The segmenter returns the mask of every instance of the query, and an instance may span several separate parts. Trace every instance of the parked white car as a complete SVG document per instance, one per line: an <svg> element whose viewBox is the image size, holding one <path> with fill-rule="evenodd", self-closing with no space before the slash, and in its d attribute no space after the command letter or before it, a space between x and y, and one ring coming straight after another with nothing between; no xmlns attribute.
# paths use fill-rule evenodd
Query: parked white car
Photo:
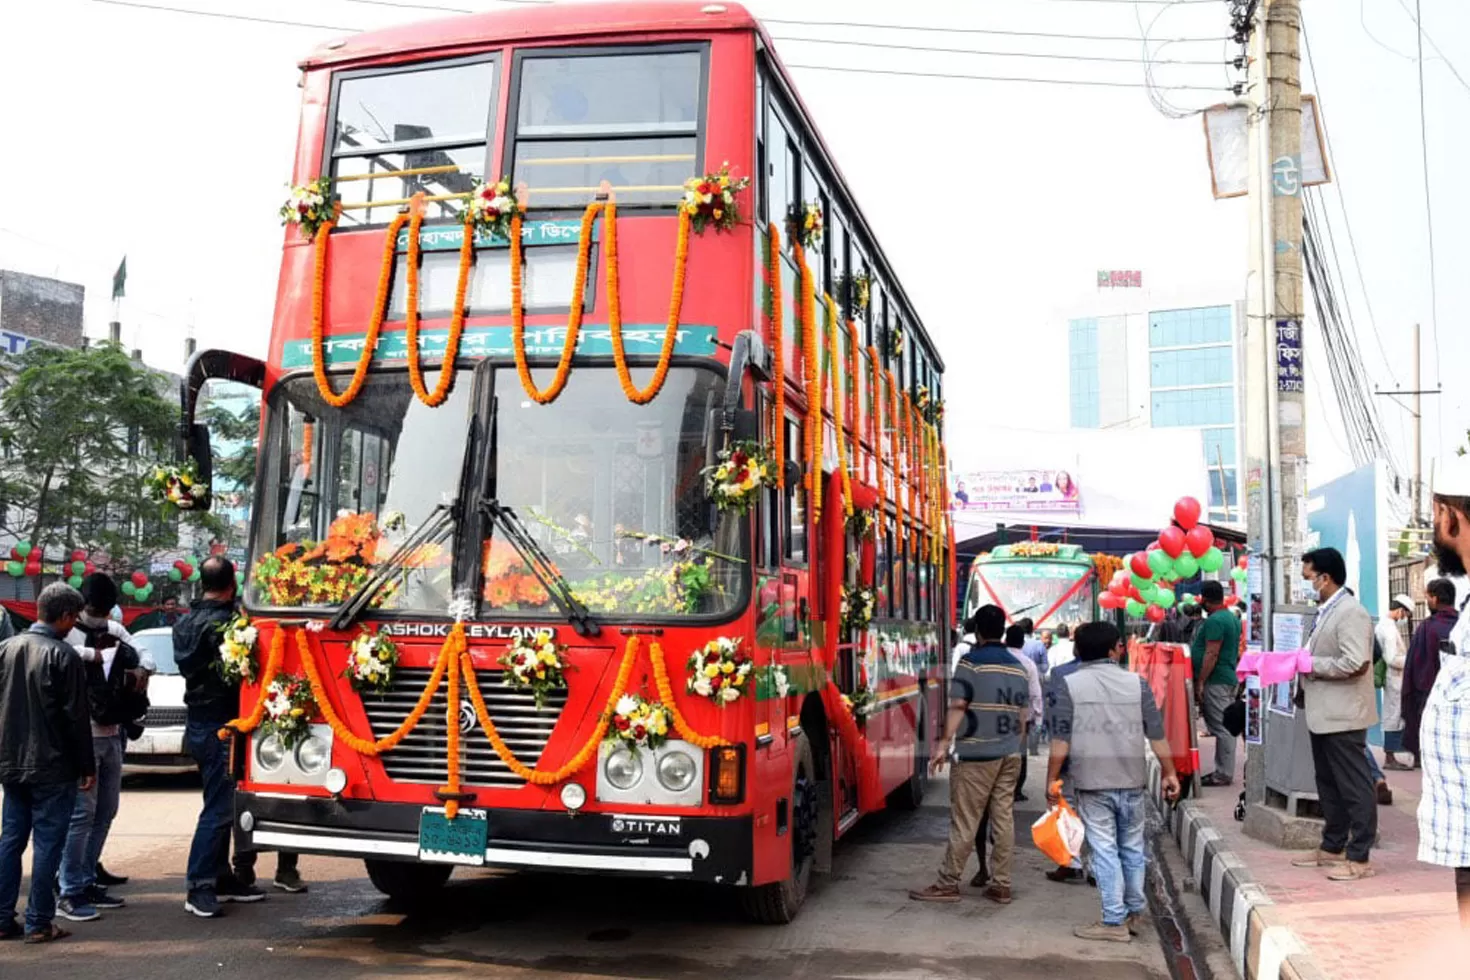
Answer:
<svg viewBox="0 0 1470 980"><path fill-rule="evenodd" d="M146 715L144 734L137 740L127 742L124 759L124 773L178 773L193 770L196 765L185 749L184 740L186 713L184 698L185 683L175 664L172 628L154 628L131 634L140 654L145 653L156 663L157 671L149 680L148 693L150 707Z"/></svg>

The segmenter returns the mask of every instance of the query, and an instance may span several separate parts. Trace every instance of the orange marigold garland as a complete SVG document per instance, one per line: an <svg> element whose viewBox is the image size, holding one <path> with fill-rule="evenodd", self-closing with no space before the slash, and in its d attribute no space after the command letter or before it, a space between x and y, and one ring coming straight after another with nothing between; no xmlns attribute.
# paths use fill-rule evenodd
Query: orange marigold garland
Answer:
<svg viewBox="0 0 1470 980"><path fill-rule="evenodd" d="M440 789L445 798L445 814L447 819L452 820L458 815L459 801L454 798L460 791L460 726L458 717L460 702L460 677L466 652L462 624L456 623L459 642L455 643L452 636L446 640L445 658L448 662L446 722L447 735L446 756L447 775L446 786ZM466 669L473 674L472 664Z"/></svg>
<svg viewBox="0 0 1470 980"><path fill-rule="evenodd" d="M660 644L654 641L650 646L650 660L660 701L672 717L675 729L685 741L704 749L731 744L726 740L717 736L704 736L693 730L684 718L678 708L668 674L664 654ZM630 644L636 644L637 636L630 638Z"/></svg>
<svg viewBox="0 0 1470 980"><path fill-rule="evenodd" d="M869 393L868 434L870 449L870 459L873 465L879 498L877 506L875 532L878 540L883 540L886 505L881 446L883 419L882 389L880 371L876 348L870 345L867 349L870 373Z"/></svg>
<svg viewBox="0 0 1470 980"><path fill-rule="evenodd" d="M792 242L794 256L797 262L801 294L798 312L803 352L804 386L807 405L807 419L804 436L807 471L804 476L804 483L810 494L810 508L813 524L819 522L822 504L821 455L823 444L823 412L814 281L805 258L805 249L799 239Z"/></svg>
<svg viewBox="0 0 1470 980"><path fill-rule="evenodd" d="M522 217L518 211L512 218L512 232L510 236L513 348L518 373L526 394L540 405L549 404L557 398L565 387L579 338L585 300L587 275L590 255L593 222L604 206L602 202L592 202L586 208L582 218L576 272L568 319L567 334L553 380L544 390L537 388L528 368L524 340L524 314L521 241Z"/></svg>
<svg viewBox="0 0 1470 980"><path fill-rule="evenodd" d="M918 477L918 463L916 442L914 432L914 408L909 392L905 391L902 396L905 452L904 462L908 512L911 516L909 532L910 550L917 552L919 526L923 516L918 504L916 489Z"/></svg>
<svg viewBox="0 0 1470 980"><path fill-rule="evenodd" d="M785 490L785 406L784 315L780 259L780 237L776 222L770 222L768 230L768 270L771 301L770 323L771 339L774 353L773 418L773 457L777 466L777 488Z"/></svg>
<svg viewBox="0 0 1470 980"><path fill-rule="evenodd" d="M259 680L257 700L249 714L232 720L219 730L219 738L228 738L231 732L249 733L259 726L264 717L265 703L270 686L280 671L284 657L285 641L285 631L278 626L272 638L266 662Z"/></svg>
<svg viewBox="0 0 1470 980"><path fill-rule="evenodd" d="M675 347L684 294L691 223L691 214L681 207L678 218L678 232L673 281L664 338L659 360L647 386L640 390L632 382L622 338L618 261L616 238L616 203L609 199L604 216L604 259L608 297L608 312L613 356L622 390L631 402L641 405L648 403L656 397L665 382Z"/></svg>
<svg viewBox="0 0 1470 980"><path fill-rule="evenodd" d="M330 386L324 360L324 299L328 242L337 220L326 221L318 229L314 244L314 274L312 298L312 352L314 377L323 401L334 407L341 408L353 401L364 384L386 313L391 276L396 254L396 237L410 217L405 213L398 213L386 230L375 302L363 347L348 387L339 396Z"/></svg>
<svg viewBox="0 0 1470 980"><path fill-rule="evenodd" d="M440 375L433 390L429 392L424 381L418 342L419 325L419 266L420 256L419 227L422 221L421 207L416 207L410 220L407 265L408 291L406 313L406 354L411 386L417 397L428 407L437 407L445 401L454 379L454 371L465 321L465 304L469 273L474 257L474 221L467 216L464 224L455 295L445 352L440 367ZM415 195L415 202L421 204L422 192Z"/></svg>
<svg viewBox="0 0 1470 980"><path fill-rule="evenodd" d="M896 514L895 539L898 549L902 549L905 522L905 514L901 471L900 466L900 444L902 420L898 415L896 385L892 370L885 370L884 375L886 383L885 390L889 428L890 450L893 476L892 481L892 498Z"/></svg>
<svg viewBox="0 0 1470 980"><path fill-rule="evenodd" d="M838 390L840 373L835 369L838 362L838 317L836 307L831 297L827 296L825 301L828 312L828 352L831 365L830 380L832 391L832 408L836 433L838 462L844 515L849 518L853 513L852 493L847 461L847 435L844 421L845 393Z"/></svg>

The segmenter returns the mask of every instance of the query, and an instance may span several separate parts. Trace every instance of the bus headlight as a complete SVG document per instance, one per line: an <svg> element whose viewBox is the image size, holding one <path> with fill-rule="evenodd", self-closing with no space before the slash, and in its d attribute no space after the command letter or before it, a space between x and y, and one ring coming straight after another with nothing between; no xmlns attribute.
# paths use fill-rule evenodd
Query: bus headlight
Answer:
<svg viewBox="0 0 1470 980"><path fill-rule="evenodd" d="M271 734L262 739L257 739L255 745L255 762L263 772L273 772L279 769L285 763L288 754L284 743L277 735Z"/></svg>
<svg viewBox="0 0 1470 980"><path fill-rule="evenodd" d="M322 739L313 735L308 737L299 744L295 751L295 762L303 774L313 775L325 769L330 761L330 746Z"/></svg>
<svg viewBox="0 0 1470 980"><path fill-rule="evenodd" d="M619 749L610 754L604 763L604 772L610 784L618 790L629 790L639 783L643 776L643 764L640 757L625 749Z"/></svg>
<svg viewBox="0 0 1470 980"><path fill-rule="evenodd" d="M682 793L691 786L698 772L698 767L693 757L683 751L671 750L663 753L659 758L656 765L656 775L659 782L665 789L675 793Z"/></svg>

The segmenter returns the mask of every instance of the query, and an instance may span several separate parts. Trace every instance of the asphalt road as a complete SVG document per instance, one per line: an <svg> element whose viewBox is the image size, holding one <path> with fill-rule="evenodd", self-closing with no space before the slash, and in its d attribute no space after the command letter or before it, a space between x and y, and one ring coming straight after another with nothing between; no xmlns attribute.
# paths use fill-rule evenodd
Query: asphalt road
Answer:
<svg viewBox="0 0 1470 980"><path fill-rule="evenodd" d="M359 862L306 856L300 865L311 886L307 894L274 893L264 903L228 906L224 919L202 920L183 912L183 870L199 796L187 780L153 778L127 785L105 860L111 870L132 876L131 884L117 890L130 904L92 923L64 923L75 935L53 946L0 945L0 976L7 980L207 980L309 977L313 980L372 980L402 976L481 977L791 978L796 977L1009 980L1084 976L1092 980L1167 980L1159 937L1149 934L1129 945L1084 942L1071 937L1072 926L1098 918L1095 889L1047 882L1041 875L1049 866L1029 842L1029 823L1040 813L1037 802L1020 805L1014 904L1000 908L969 891L959 905L928 905L909 901L906 890L929 882L947 839L947 786L932 785L928 805L916 813L887 812L871 817L835 849L833 874L821 878L797 922L782 928L746 924L726 892L679 882L459 871L434 906L396 908L368 885ZM1040 799L1040 766L1032 759L1031 796ZM268 877L274 858L264 855L257 870Z"/></svg>

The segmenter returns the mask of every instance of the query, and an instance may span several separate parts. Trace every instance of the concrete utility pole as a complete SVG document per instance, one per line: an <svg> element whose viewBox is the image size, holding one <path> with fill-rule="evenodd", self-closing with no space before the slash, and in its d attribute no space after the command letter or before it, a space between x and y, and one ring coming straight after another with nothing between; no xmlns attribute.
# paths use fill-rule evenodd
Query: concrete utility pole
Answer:
<svg viewBox="0 0 1470 980"><path fill-rule="evenodd" d="M1422 380L1421 325L1416 323L1413 327L1412 336L1413 369L1412 374L1412 388L1408 393L1397 388L1392 391L1374 389L1376 395L1393 399L1398 406L1407 410L1413 419L1413 471L1411 491L1413 514L1409 524L1410 528L1426 525L1428 520L1423 507L1423 491L1424 487L1422 441L1422 396L1441 394L1439 389L1424 390ZM1399 395L1410 395L1411 401L1407 407L1399 399Z"/></svg>

